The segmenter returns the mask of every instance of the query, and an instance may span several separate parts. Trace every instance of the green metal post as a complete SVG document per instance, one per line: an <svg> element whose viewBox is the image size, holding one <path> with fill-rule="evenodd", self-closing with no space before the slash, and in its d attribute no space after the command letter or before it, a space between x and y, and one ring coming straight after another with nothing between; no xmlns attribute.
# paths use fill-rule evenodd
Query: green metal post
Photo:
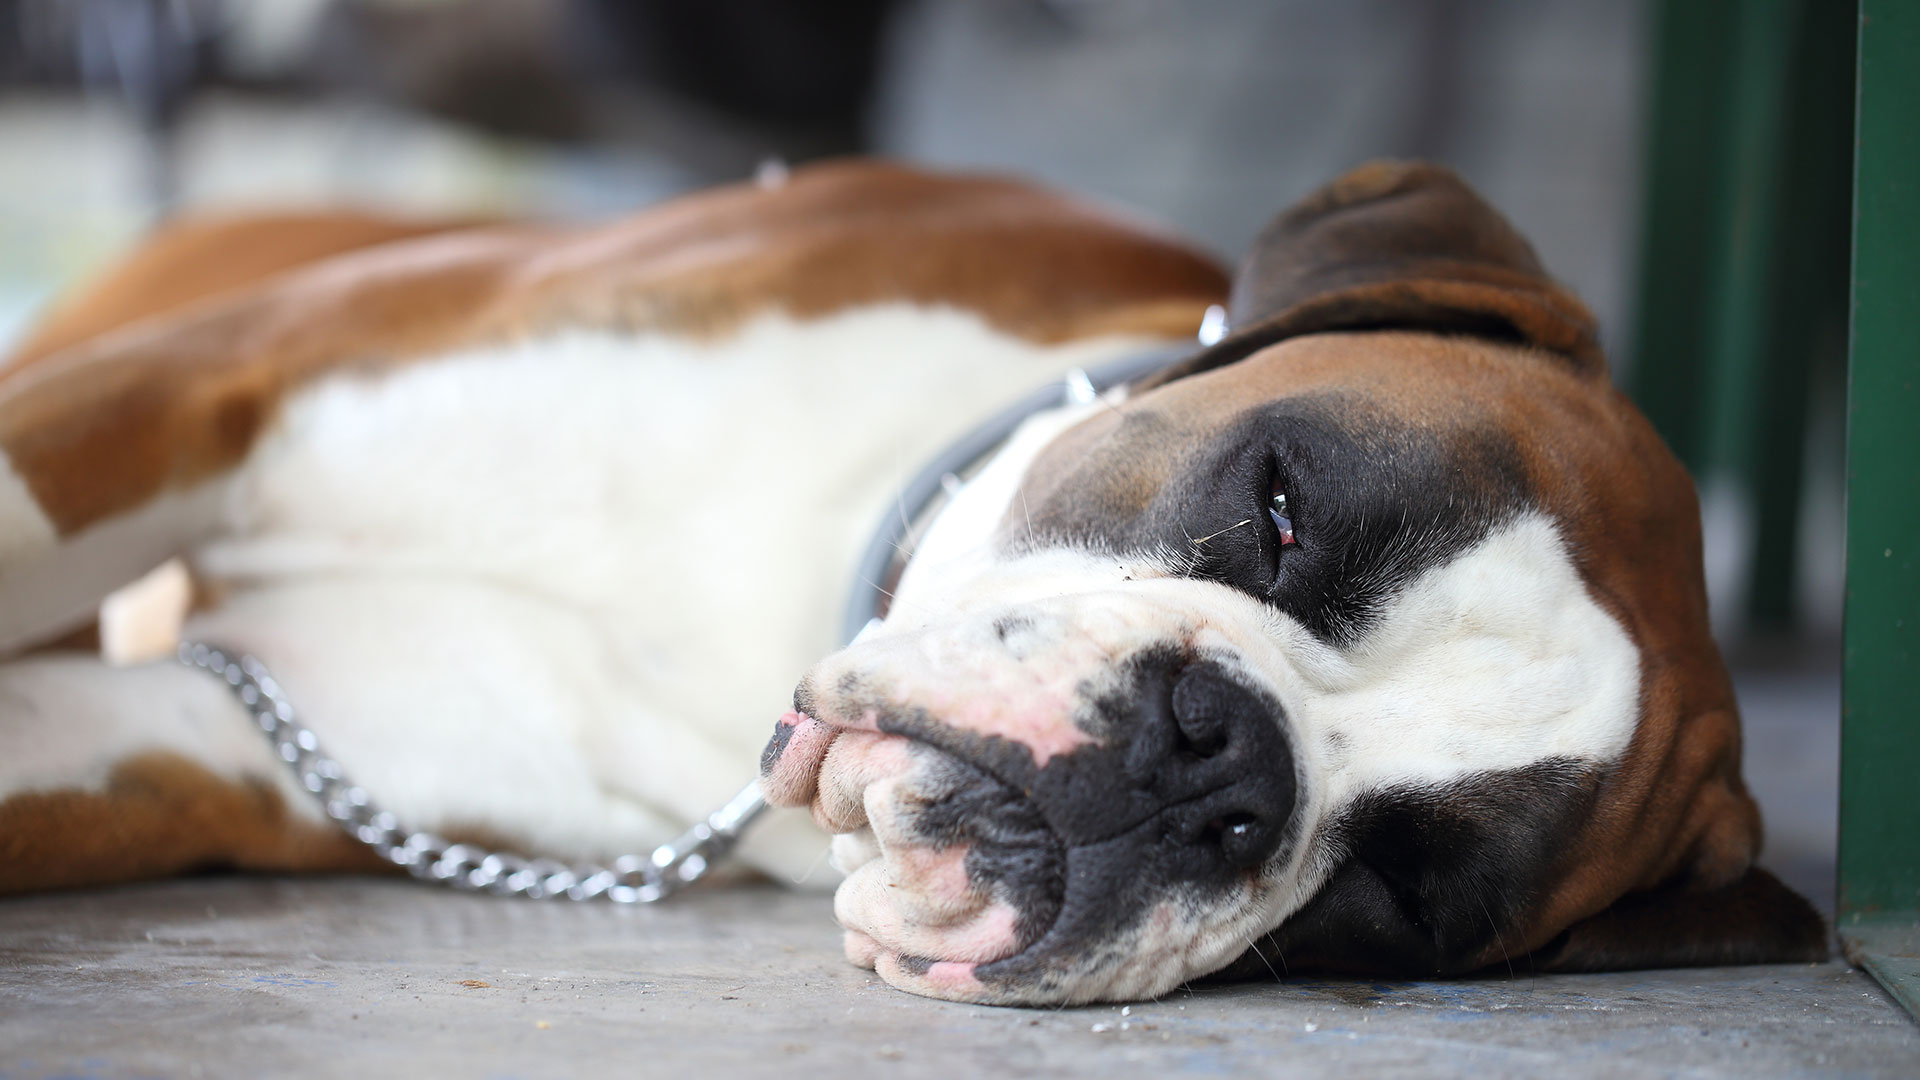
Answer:
<svg viewBox="0 0 1920 1080"><path fill-rule="evenodd" d="M1759 426L1770 400L1785 391L1796 405L1804 405L1805 384L1780 386L1770 364L1789 343L1778 334L1777 284L1792 255L1782 245L1788 107L1798 74L1793 63L1801 5L1793 0L1746 0L1726 30L1735 39L1727 123L1720 135L1725 163L1716 200L1721 231L1714 250L1705 394L1700 404L1707 417L1701 478L1711 484L1729 485L1744 497L1754 540L1748 546L1750 580L1745 598L1750 621L1769 607L1789 603L1794 572L1792 523L1799 500L1801 423L1790 431L1762 432ZM1791 440L1785 468L1762 477L1758 465L1775 440ZM1770 538L1786 541L1786 558L1773 566L1758 559L1759 541ZM1770 622L1784 621L1786 611L1764 611ZM1804 357L1790 358L1789 371Z"/></svg>
<svg viewBox="0 0 1920 1080"><path fill-rule="evenodd" d="M1839 869L1840 931L1849 956L1873 972L1909 1009L1920 1015L1920 744L1920 7L1909 0L1862 0L1860 12L1848 440L1848 519Z"/></svg>
<svg viewBox="0 0 1920 1080"><path fill-rule="evenodd" d="M1738 21L1738 0L1669 0L1654 6L1651 91L1646 108L1647 142L1638 280L1637 313L1629 391L1681 460L1697 475L1704 463L1705 415L1699 404L1706 383L1704 359L1711 350L1709 311L1720 216L1715 207L1725 181L1726 161L1716 134L1726 127L1728 84L1733 61L1733 39L1725 28Z"/></svg>
<svg viewBox="0 0 1920 1080"><path fill-rule="evenodd" d="M1777 632L1791 629L1796 618L1797 520L1803 511L1802 489L1811 399L1818 383L1839 389L1845 350L1856 24L1851 6L1817 0L1768 23L1768 33L1786 32L1788 43L1769 42L1763 47L1786 65L1772 76L1793 89L1768 101L1772 119L1771 157L1756 166L1776 176L1763 190L1771 200L1768 252L1752 254L1767 270L1746 297L1754 306L1747 320L1744 416L1720 460L1736 468L1756 510L1747 585L1747 620L1755 628ZM1729 325L1721 342L1731 343L1741 332ZM1728 279L1738 281L1740 272L1729 268Z"/></svg>
<svg viewBox="0 0 1920 1080"><path fill-rule="evenodd" d="M1845 325L1855 20L1851 9L1825 0L1669 0L1657 6L1638 316L1629 388L1653 423L1706 488L1737 499L1750 518L1745 595L1747 621L1769 632L1790 629L1794 616L1797 529L1810 392L1817 381L1837 387Z"/></svg>

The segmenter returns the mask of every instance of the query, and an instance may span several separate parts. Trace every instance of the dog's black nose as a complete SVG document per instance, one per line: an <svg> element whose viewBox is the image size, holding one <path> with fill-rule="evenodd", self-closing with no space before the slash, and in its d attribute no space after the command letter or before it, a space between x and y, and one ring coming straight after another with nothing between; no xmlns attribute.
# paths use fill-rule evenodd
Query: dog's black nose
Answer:
<svg viewBox="0 0 1920 1080"><path fill-rule="evenodd" d="M1181 834L1202 858L1215 854L1229 868L1246 869L1264 862L1281 844L1293 811L1296 784L1293 758L1283 731L1284 715L1279 705L1216 662L1174 663L1143 678L1140 727L1128 752L1129 772L1157 788Z"/></svg>
<svg viewBox="0 0 1920 1080"><path fill-rule="evenodd" d="M1295 765L1287 737L1284 710L1272 696L1220 661L1158 651L1133 657L1122 690L1100 697L1094 721L1105 745L1096 753L1079 753L1062 775L1040 777L1046 803L1070 839L1105 837L1127 829L1178 877L1205 878L1255 867L1272 856L1288 836L1296 799Z"/></svg>

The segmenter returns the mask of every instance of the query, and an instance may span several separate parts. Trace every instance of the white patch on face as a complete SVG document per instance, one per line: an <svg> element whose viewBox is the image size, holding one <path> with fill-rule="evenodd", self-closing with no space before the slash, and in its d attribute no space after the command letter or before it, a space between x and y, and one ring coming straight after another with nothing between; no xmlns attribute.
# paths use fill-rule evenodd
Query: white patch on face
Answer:
<svg viewBox="0 0 1920 1080"><path fill-rule="evenodd" d="M940 594L944 583L960 589L987 569L995 556L992 541L1008 513L1019 510L1019 487L1034 460L1062 433L1110 405L1097 401L1038 412L1023 422L981 471L944 507L913 551L898 592L912 592L931 611L941 610ZM912 619L914 612L900 608L891 614Z"/></svg>
<svg viewBox="0 0 1920 1080"><path fill-rule="evenodd" d="M1094 965L1074 979L1065 999L1057 995L1034 1000L1075 1004L1099 1001L1143 1000L1160 997L1196 975L1218 970L1230 963L1271 926L1264 921L1266 904L1260 902L1266 882L1224 903L1215 898L1174 897L1158 902L1131 932L1104 950L1112 961Z"/></svg>
<svg viewBox="0 0 1920 1080"><path fill-rule="evenodd" d="M1416 580L1393 599L1379 621L1356 646L1341 651L1325 645L1294 623L1269 638L1292 669L1293 687L1310 715L1302 731L1313 736L1343 735L1348 749L1329 752L1328 769L1367 787L1405 784L1435 786L1474 772L1516 769L1550 757L1597 763L1615 760L1626 749L1637 721L1640 656L1623 627L1590 596L1551 518L1527 512L1496 528L1482 541Z"/></svg>

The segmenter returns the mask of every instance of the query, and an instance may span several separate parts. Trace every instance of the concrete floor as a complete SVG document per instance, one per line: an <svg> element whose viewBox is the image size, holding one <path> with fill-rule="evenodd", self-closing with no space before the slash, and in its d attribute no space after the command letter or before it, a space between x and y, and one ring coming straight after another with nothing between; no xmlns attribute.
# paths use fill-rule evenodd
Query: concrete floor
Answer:
<svg viewBox="0 0 1920 1080"><path fill-rule="evenodd" d="M1652 1075L1920 1076L1920 1031L1870 980L1841 964L1415 983L1304 980L1196 988L1152 1004L1043 1011L963 1006L909 997L844 963L826 897L759 888L695 892L653 909L517 902L443 892L404 881L211 878L0 902L0 1077L258 1075L562 1076L621 1069L648 1076L880 1076L1333 1073L1367 1076Z"/></svg>

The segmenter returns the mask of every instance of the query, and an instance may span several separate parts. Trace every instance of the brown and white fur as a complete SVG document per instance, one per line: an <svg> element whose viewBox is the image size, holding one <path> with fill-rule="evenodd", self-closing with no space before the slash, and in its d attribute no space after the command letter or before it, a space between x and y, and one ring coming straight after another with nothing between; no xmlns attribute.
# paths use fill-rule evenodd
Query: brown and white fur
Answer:
<svg viewBox="0 0 1920 1080"><path fill-rule="evenodd" d="M1023 185L842 164L682 199L613 226L466 228L271 266L257 284L63 309L68 343L0 373L0 727L0 889L15 891L173 873L210 864L291 870L366 868L372 859L329 828L217 684L174 664L119 665L50 644L87 628L102 597L167 558L185 556L204 597L184 635L241 646L266 659L336 758L408 825L564 858L601 858L659 843L733 792L796 678L802 686L762 760L769 790L835 834L850 955L907 989L965 999L1034 1002L1140 997L1256 957L1263 937L1294 967L1459 972L1522 956L1545 968L1798 957L1824 948L1817 917L1755 869L1759 819L1737 776L1738 718L1703 616L1696 511L1685 475L1607 380L1583 310L1542 276L1524 243L1444 172L1386 165L1352 174L1275 224L1234 291L1235 334L1197 357L1090 406L1036 416L939 518L909 564L882 630L838 654L831 633L857 545L908 472L977 417L1063 371L1190 335L1228 282L1207 258L1144 226ZM753 833L745 861L791 881L818 876L823 834L793 814ZM1301 524L1297 545L1274 547L1259 501L1284 478Z"/></svg>

